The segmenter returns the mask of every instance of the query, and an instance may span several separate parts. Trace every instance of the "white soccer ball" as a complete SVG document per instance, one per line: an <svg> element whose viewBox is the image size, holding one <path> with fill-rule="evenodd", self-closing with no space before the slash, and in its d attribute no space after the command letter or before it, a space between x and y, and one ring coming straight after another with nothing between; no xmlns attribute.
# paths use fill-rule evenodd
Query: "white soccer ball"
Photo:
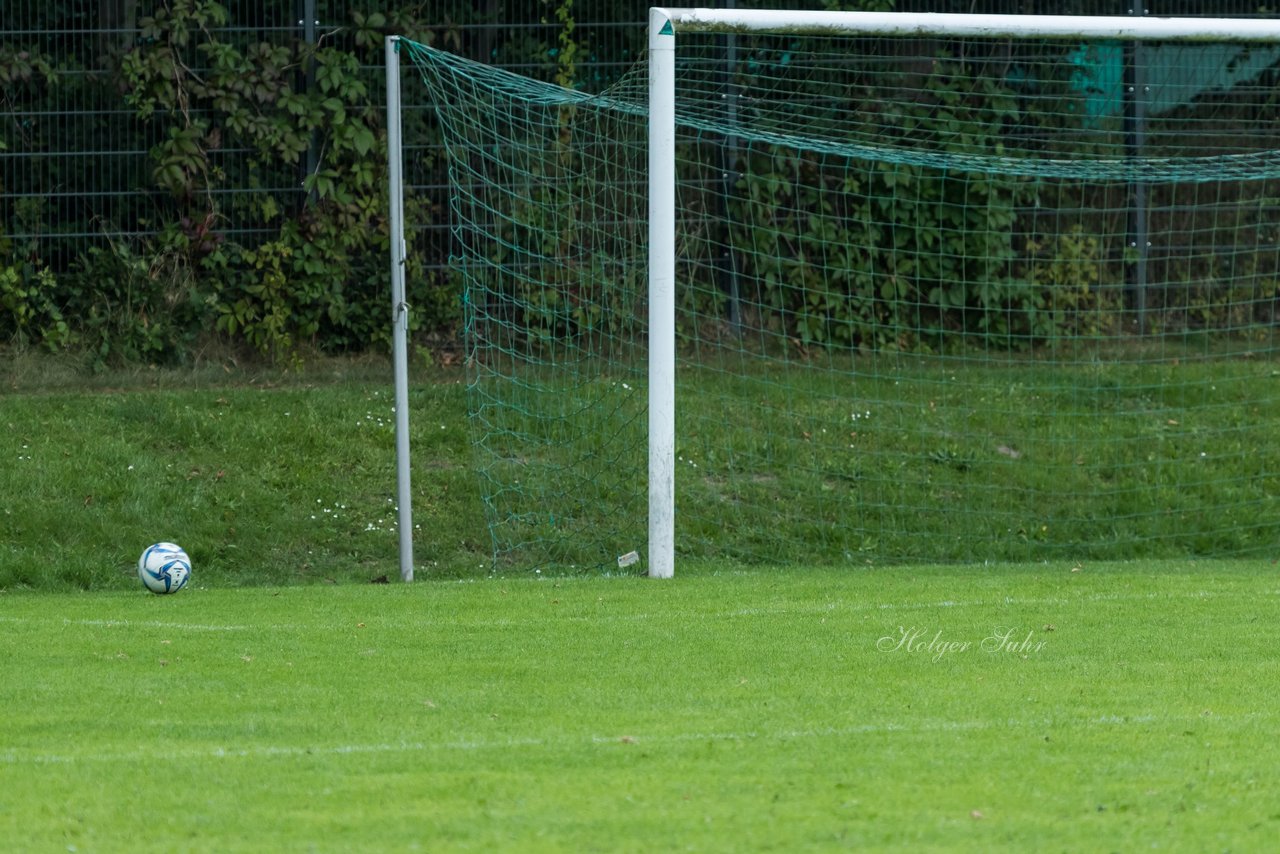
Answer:
<svg viewBox="0 0 1280 854"><path fill-rule="evenodd" d="M144 586L153 593L162 594L175 593L184 587L191 575L191 564L190 559L184 550L176 544L164 542L149 546L142 554L138 563L138 572Z"/></svg>

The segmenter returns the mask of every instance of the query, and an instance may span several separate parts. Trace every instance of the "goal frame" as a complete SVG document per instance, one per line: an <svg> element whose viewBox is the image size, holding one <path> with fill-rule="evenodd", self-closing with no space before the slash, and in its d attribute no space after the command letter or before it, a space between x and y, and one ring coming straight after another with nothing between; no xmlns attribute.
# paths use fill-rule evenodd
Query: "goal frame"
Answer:
<svg viewBox="0 0 1280 854"><path fill-rule="evenodd" d="M1126 41L1191 40L1280 43L1280 19L1265 19L1002 15L888 12L826 12L650 7L648 18L648 383L648 576L671 579L675 570L676 203L676 52L679 33L765 33L1083 39ZM394 377L399 565L402 580L414 579L410 469L407 341L409 322L405 280L406 243L404 239L399 35L385 37L391 321Z"/></svg>
<svg viewBox="0 0 1280 854"><path fill-rule="evenodd" d="M648 469L648 576L671 579L675 569L675 422L676 156L675 63L679 32L927 36L966 36L996 38L1078 38L1123 41L1185 40L1280 42L1280 20L1256 19L1005 15L887 12L823 12L650 7L648 24L649 98L648 158L649 234Z"/></svg>

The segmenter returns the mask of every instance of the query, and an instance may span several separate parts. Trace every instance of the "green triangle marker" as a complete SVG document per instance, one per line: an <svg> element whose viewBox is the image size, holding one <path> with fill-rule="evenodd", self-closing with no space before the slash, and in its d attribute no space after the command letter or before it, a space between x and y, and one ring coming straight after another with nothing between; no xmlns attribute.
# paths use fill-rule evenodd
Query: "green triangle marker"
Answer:
<svg viewBox="0 0 1280 854"><path fill-rule="evenodd" d="M668 19L659 30L659 35L663 35L674 36L674 32L671 21Z"/></svg>

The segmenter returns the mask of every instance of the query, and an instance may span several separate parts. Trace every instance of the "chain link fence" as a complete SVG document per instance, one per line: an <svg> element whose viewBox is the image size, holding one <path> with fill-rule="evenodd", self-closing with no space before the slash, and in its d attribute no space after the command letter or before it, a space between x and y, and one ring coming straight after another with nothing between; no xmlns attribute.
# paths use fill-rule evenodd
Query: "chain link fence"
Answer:
<svg viewBox="0 0 1280 854"><path fill-rule="evenodd" d="M344 130L358 109L374 137L381 131L382 35L393 31L517 72L595 91L614 81L643 54L647 0L448 0L389 7L356 0L7 0L0 22L0 268L0 299L46 285L50 311L97 311L98 302L63 299L65 290L92 292L109 276L137 277L137 288L173 273L172 267L215 273L221 245L242 247L236 263L261 270L272 263L255 248L279 239L286 222L300 223L304 239L316 201L339 207L358 160L339 158L343 146L377 161L378 151L361 132ZM410 213L421 263L418 286L430 289L427 323L445 331L453 321L444 176L429 105L414 102L415 88L405 86L406 177L417 204ZM1139 10L1131 0L1009 0L1005 2L901 0L897 10L998 13L1243 16L1269 14L1258 3L1236 0L1148 0ZM333 276L375 290L385 258L376 242L343 245L352 256ZM268 303L254 304L255 285L245 285L246 314L237 320L233 293L218 308L223 327L265 322ZM382 320L361 326L347 318L342 347L360 347L362 335ZM380 214L334 219L338 228L377 228ZM168 99L158 92L166 74L180 77L179 95ZM228 56L243 63L240 78L214 86L211 79L227 79ZM737 1L738 8L777 6L772 2ZM165 291L160 306L190 298ZM343 77L327 63L351 62ZM115 303L132 298L126 288L111 295ZM153 242L165 235L167 252L155 252ZM322 318L298 333L336 323ZM279 251L300 252L301 240Z"/></svg>

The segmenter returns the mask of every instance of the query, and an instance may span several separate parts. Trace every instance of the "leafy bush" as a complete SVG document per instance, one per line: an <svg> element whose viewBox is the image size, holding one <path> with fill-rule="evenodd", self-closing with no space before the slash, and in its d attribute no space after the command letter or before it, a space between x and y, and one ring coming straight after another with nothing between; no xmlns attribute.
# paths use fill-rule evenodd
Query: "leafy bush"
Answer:
<svg viewBox="0 0 1280 854"><path fill-rule="evenodd" d="M380 59L384 30L426 40L434 38L410 12L350 12L348 26L312 44L294 38L268 43L233 26L227 7L215 0L169 0L137 20L138 40L110 59L107 70L84 75L71 56L56 64L50 56L0 45L0 77L11 90L7 96L53 109L52 88L71 87L72 102L124 102L134 115L133 146L149 150L146 186L109 211L84 212L50 207L30 212L24 232L37 235L17 246L0 232L0 336L54 347L82 346L98 361L181 361L200 339L213 335L273 357L290 356L301 344L331 352L381 346L389 339L386 287L387 248L385 139L380 78L361 67L361 57ZM446 280L424 280L420 251L409 270L431 294L415 302L415 329L456 329L459 308ZM112 192L138 174L127 165L121 174L67 178L73 184ZM409 198L405 204L412 223L428 223L434 214L429 200ZM61 238L57 231L97 231L94 240ZM23 143L33 154L50 143L34 137ZM59 148L93 145L87 137L58 143ZM293 185L301 190L285 195L269 189ZM71 245L71 263L59 263Z"/></svg>

